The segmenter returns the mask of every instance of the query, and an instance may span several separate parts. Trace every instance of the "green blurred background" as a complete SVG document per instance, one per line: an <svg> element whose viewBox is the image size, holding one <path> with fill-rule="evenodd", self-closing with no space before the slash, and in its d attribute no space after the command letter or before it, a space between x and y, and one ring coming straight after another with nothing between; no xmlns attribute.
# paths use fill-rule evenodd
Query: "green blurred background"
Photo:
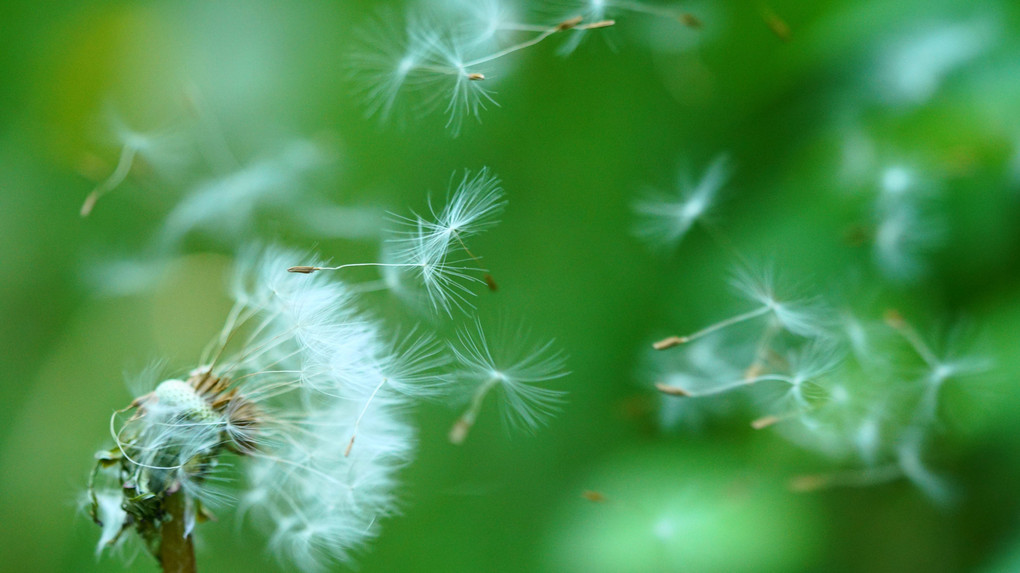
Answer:
<svg viewBox="0 0 1020 573"><path fill-rule="evenodd" d="M108 415L131 400L124 380L155 358L186 369L218 328L230 306L223 290L233 248L212 234L192 235L151 289L121 296L103 295L90 279L114 255L138 254L184 189L152 177L130 178L84 220L77 212L86 194L114 167L119 151L103 119L110 108L138 129L160 129L181 120L185 86L196 88L236 156L250 160L291 136L329 141L336 158L314 191L338 204L403 212L425 209L427 192L444 193L452 172L489 166L502 177L510 204L500 225L473 243L501 284L499 293L479 293L479 314L523 319L540 337L553 336L570 355L569 402L549 426L532 437L506 432L492 406L462 448L445 441L456 411L429 403L415 413L421 441L417 459L403 474L403 515L385 522L381 537L357 559L361 571L1020 571L1020 351L1020 5L1011 2L847 1L704 2L683 5L705 24L697 31L639 15L621 14L608 42L593 35L568 57L558 57L554 40L522 53L495 85L499 104L451 138L440 113L395 124L366 118L347 64L357 33L379 8L358 2L13 2L0 4L0 404L0 571L154 571L156 565L144 554L126 568L119 559L93 556L99 531L77 508L94 451L106 445ZM997 369L991 381L958 398L930 462L962 491L958 506L939 508L905 481L866 489L793 494L784 485L792 475L826 467L773 433L752 431L743 419L723 419L704 432L665 434L655 427L654 396L639 371L647 346L656 336L705 324L729 304L724 284L734 259L703 233L693 232L674 253L652 253L632 237L632 201L644 187L670 188L680 165L697 171L720 151L729 151L737 169L715 218L741 252L769 261L802 284L824 293L860 269L882 305L894 305L938 323L964 316L979 327ZM867 248L847 242L847 231L861 216L860 206L840 186L846 139L862 130L939 184L946 239L930 258L927 278L909 285L879 283ZM881 59L904 36L929 26L975 23L982 48L944 74L933 93L896 99L882 85ZM201 527L198 562L203 571L288 570L265 555L263 537L227 517ZM298 226L264 217L251 236L322 252L339 261L373 260L375 242L317 237ZM769 30L770 13L789 24L789 42ZM400 321L392 300L378 298L380 313ZM609 503L586 501L585 490L603 492ZM952 45L934 57L952 60Z"/></svg>

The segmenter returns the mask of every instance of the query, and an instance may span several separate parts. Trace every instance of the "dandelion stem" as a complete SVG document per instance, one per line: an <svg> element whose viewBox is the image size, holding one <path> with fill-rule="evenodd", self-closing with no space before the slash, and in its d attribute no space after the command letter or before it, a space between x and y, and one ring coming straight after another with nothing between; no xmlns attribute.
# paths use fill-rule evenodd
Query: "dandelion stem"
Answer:
<svg viewBox="0 0 1020 573"><path fill-rule="evenodd" d="M762 316L772 311L772 306L764 306L755 310L735 316L714 324L687 336L673 336L659 341L653 344L653 348L657 350L662 350L687 343L724 328Z"/></svg>
<svg viewBox="0 0 1020 573"><path fill-rule="evenodd" d="M479 413L484 399L488 392L498 384L501 380L498 376L494 376L485 383L480 386L473 396L470 404L468 408L461 416L450 430L449 437L451 443L458 445L462 443L466 438L469 431L474 424Z"/></svg>
<svg viewBox="0 0 1020 573"><path fill-rule="evenodd" d="M168 517L161 526L161 540L159 552L159 560L164 573L193 573L197 571L192 537L185 532L185 499L183 490L179 490L166 498L162 506Z"/></svg>

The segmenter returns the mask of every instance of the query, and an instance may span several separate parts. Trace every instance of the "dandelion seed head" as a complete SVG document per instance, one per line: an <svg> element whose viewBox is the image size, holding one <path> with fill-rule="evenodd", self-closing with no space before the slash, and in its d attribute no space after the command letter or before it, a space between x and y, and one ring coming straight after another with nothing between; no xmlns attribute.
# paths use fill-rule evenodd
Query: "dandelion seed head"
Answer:
<svg viewBox="0 0 1020 573"><path fill-rule="evenodd" d="M173 411L177 411L187 416L192 416L202 420L215 420L216 416L208 402L199 395L192 386L181 380L171 379L160 383L154 392L154 396L159 406Z"/></svg>
<svg viewBox="0 0 1020 573"><path fill-rule="evenodd" d="M133 414L117 414L110 427L117 446L97 472L124 485L118 497L138 523L162 520L159 503L136 500L158 500L181 490L187 499L186 528L193 528L199 500L204 507L232 507L268 531L271 549L303 571L317 571L336 561L348 560L376 532L378 520L396 512L396 471L409 461L414 447L414 432L401 413L411 398L432 393L434 369L443 363L433 339L413 334L394 345L378 322L361 311L343 283L323 273L296 275L286 272L288 262L301 258L299 253L276 248L252 248L240 257L232 289L236 303L210 353L186 378L166 378L132 404ZM96 499L94 513L110 513L106 498ZM227 481L234 472L244 476L243 485ZM103 544L114 534L104 528ZM237 464L239 472L226 471Z"/></svg>

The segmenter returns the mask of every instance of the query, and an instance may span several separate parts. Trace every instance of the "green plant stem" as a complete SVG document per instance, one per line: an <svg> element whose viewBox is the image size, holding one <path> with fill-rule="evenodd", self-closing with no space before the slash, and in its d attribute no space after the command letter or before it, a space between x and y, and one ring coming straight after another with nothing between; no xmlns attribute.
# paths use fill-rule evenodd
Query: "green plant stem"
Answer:
<svg viewBox="0 0 1020 573"><path fill-rule="evenodd" d="M164 522L161 528L161 539L159 559L164 573L193 573L197 571L192 537L185 534L185 500L183 491L178 491L165 498L164 509L170 518Z"/></svg>

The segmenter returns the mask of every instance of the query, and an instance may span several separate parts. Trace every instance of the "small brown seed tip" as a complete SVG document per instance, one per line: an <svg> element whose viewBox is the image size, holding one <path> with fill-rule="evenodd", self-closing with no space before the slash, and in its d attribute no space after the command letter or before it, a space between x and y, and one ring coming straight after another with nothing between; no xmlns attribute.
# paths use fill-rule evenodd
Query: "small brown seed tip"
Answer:
<svg viewBox="0 0 1020 573"><path fill-rule="evenodd" d="M560 23L556 27L556 31L563 31L568 30L578 25L583 21L583 17L577 16L578 17L571 18Z"/></svg>
<svg viewBox="0 0 1020 573"><path fill-rule="evenodd" d="M772 14L766 16L766 23L775 36L783 42L790 42L792 35L791 30L789 26L786 22L776 15Z"/></svg>
<svg viewBox="0 0 1020 573"><path fill-rule="evenodd" d="M486 273L484 276L484 279L490 291L495 292L498 290L498 285L495 280L490 274Z"/></svg>
<svg viewBox="0 0 1020 573"><path fill-rule="evenodd" d="M690 396L689 392L680 387L668 385L664 383L656 383L655 388L659 391L665 394L673 396Z"/></svg>
<svg viewBox="0 0 1020 573"><path fill-rule="evenodd" d="M606 496L600 492L596 491L588 490L582 493L582 497L592 502L599 503L603 503L607 501Z"/></svg>
<svg viewBox="0 0 1020 573"><path fill-rule="evenodd" d="M747 369L744 373L744 379L749 382L754 380L763 373L764 369L761 364L756 362L749 367Z"/></svg>
<svg viewBox="0 0 1020 573"><path fill-rule="evenodd" d="M477 81L484 80L485 78L484 74L478 73L468 73L467 78L472 81Z"/></svg>
<svg viewBox="0 0 1020 573"><path fill-rule="evenodd" d="M756 430L760 430L768 427L780 421L780 418L773 416L767 416L760 418L753 421L751 423L752 428Z"/></svg>
<svg viewBox="0 0 1020 573"><path fill-rule="evenodd" d="M685 337L672 336L654 343L652 347L656 350L663 350L684 344L689 340Z"/></svg>
<svg viewBox="0 0 1020 573"><path fill-rule="evenodd" d="M789 487L793 492L810 492L819 490L825 487L829 483L829 479L823 475L803 475L797 476L790 480Z"/></svg>
<svg viewBox="0 0 1020 573"><path fill-rule="evenodd" d="M891 327L897 329L903 328L905 321L899 310L889 308L884 313L884 321Z"/></svg>
<svg viewBox="0 0 1020 573"><path fill-rule="evenodd" d="M681 23L686 26L693 29L701 29L703 25L700 19L690 13L683 13L677 18Z"/></svg>
<svg viewBox="0 0 1020 573"><path fill-rule="evenodd" d="M320 269L318 267L310 266L294 266L287 269L289 272L293 273L310 274Z"/></svg>
<svg viewBox="0 0 1020 573"><path fill-rule="evenodd" d="M94 191L89 194L84 202L81 207L80 212L80 216L84 218L89 216L93 209L99 197L98 193Z"/></svg>
<svg viewBox="0 0 1020 573"><path fill-rule="evenodd" d="M449 432L449 439L452 444L459 445L463 443L466 438L472 424L460 418L454 425Z"/></svg>

